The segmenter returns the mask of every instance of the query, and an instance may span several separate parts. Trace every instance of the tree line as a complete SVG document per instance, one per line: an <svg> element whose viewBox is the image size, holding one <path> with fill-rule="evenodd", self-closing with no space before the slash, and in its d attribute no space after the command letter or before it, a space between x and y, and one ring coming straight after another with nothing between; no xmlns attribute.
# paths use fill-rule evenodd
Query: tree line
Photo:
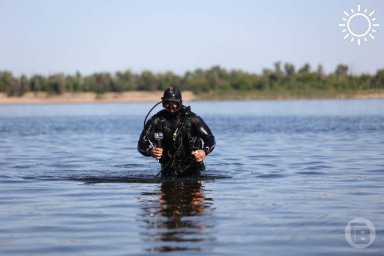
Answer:
<svg viewBox="0 0 384 256"><path fill-rule="evenodd" d="M208 69L198 69L186 72L182 75L178 75L172 72L156 73L149 71L134 73L129 70L112 74L106 72L83 76L78 72L74 75L56 74L47 76L37 75L16 77L9 71L0 71L0 92L5 93L9 96L21 96L27 92L43 92L53 95L61 94L67 92L94 92L100 95L107 92L144 91L150 91L163 90L171 85L176 85L182 90L190 90L197 94L209 92L260 91L268 91L301 92L306 91L357 92L373 90L384 90L384 69L380 69L374 74L353 75L348 72L350 68L346 65L338 65L333 72L326 74L321 64L313 70L308 63L297 69L293 64L276 62L273 68L264 70L259 74L251 73L238 70L228 70L218 66L214 66Z"/></svg>

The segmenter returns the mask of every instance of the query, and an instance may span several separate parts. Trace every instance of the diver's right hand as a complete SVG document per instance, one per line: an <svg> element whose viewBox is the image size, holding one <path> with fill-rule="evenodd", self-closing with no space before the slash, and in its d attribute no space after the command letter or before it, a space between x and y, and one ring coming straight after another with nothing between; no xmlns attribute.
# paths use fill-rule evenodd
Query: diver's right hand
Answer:
<svg viewBox="0 0 384 256"><path fill-rule="evenodd" d="M158 148L154 147L156 148L152 148L150 151L151 156L157 159L158 160L160 159L163 153L163 149L162 148Z"/></svg>

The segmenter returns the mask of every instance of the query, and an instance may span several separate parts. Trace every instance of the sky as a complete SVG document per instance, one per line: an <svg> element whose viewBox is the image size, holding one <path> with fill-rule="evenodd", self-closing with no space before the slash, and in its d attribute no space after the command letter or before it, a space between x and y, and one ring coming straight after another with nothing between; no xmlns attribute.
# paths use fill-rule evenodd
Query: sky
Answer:
<svg viewBox="0 0 384 256"><path fill-rule="evenodd" d="M324 0L320 1L310 0L195 0L191 1L169 0L43 0L0 0L0 71L10 71L15 75L25 74L29 76L36 74L49 75L57 73L74 74L78 71L85 76L97 72L113 72L129 70L136 72L147 70L158 72L170 71L180 74L200 68L205 69L217 65L227 69L240 69L248 72L261 73L264 68L272 68L275 62L292 63L298 68L308 62L314 70L321 63L327 73L333 72L338 64L348 64L351 74L372 73L384 68L384 1L378 0ZM369 19L376 18L371 24L378 23L379 27L371 27L375 33L370 30L368 20L361 15L354 16L350 23L350 30L357 35L369 31L374 37L358 46L356 41L350 43L351 33L348 39L343 39L348 31L343 33L339 24L347 22L342 20L345 11L352 17L351 9L357 12L358 5L369 14L375 11Z"/></svg>

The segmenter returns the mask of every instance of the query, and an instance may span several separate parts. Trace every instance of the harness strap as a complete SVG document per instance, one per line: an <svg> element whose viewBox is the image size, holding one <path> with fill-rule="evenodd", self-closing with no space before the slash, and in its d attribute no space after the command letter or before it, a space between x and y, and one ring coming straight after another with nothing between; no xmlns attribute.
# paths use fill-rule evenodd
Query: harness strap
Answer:
<svg viewBox="0 0 384 256"><path fill-rule="evenodd" d="M171 167L171 169L179 168L178 166L174 166L182 162L183 162L185 166L182 170L180 168L179 171L182 172L190 167L190 162L192 155L188 156L190 155L188 153L192 152L191 149L191 137L192 139L191 132L191 124L189 110L190 112L190 107L186 107L188 108L182 110L184 115L182 120L180 124L178 126L173 135L173 139L174 143L179 143L177 146L176 150L174 154L169 156L171 159L164 167L164 169ZM186 131L188 140L188 150L191 152L187 152L187 154L186 159L176 159L178 154L183 150L184 150L184 138L183 140L184 131ZM176 140L179 136L180 140ZM192 140L196 142L196 139Z"/></svg>

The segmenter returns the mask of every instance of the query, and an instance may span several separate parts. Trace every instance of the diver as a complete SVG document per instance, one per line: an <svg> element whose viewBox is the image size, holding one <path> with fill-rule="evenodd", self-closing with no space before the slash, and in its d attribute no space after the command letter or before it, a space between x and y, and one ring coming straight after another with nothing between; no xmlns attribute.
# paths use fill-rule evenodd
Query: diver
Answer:
<svg viewBox="0 0 384 256"><path fill-rule="evenodd" d="M157 159L161 165L161 177L173 177L177 178L184 177L195 177L200 175L205 168L203 161L208 154L211 153L215 146L215 138L211 131L202 118L193 113L190 108L183 105L182 96L180 90L173 86L166 89L163 94L162 101L158 103L151 109L146 118L155 106L161 103L164 109L160 111L151 117L148 122L144 121L144 128L140 136L138 143L138 151L145 156L151 156Z"/></svg>

